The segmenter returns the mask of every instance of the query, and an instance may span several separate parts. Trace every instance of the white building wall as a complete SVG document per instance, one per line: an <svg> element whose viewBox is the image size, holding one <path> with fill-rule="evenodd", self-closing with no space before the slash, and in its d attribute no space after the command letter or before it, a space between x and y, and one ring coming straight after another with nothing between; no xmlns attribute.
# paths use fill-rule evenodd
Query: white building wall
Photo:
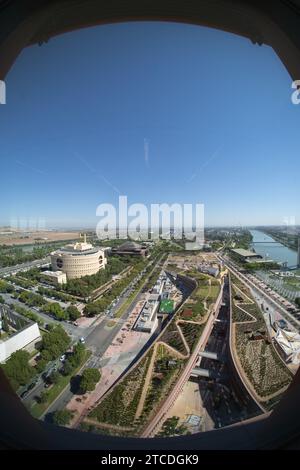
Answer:
<svg viewBox="0 0 300 470"><path fill-rule="evenodd" d="M7 339L0 342L0 363L5 362L11 355L13 353L28 346L29 344L38 340L41 338L39 328L37 323L33 323L17 333Z"/></svg>
<svg viewBox="0 0 300 470"><path fill-rule="evenodd" d="M78 254L75 251L71 253L67 252L53 252L51 255L51 263L53 271L59 270L66 274L67 279L73 279L82 277L86 275L92 275L97 273L100 269L104 269L107 262L104 252L102 250L98 250L94 253ZM57 260L62 260L62 265L58 265Z"/></svg>

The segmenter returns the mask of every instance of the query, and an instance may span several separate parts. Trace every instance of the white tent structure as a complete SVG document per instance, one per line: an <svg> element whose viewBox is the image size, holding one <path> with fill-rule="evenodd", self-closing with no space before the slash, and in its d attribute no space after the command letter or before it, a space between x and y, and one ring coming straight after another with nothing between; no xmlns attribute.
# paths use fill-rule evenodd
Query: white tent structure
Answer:
<svg viewBox="0 0 300 470"><path fill-rule="evenodd" d="M278 328L275 338L275 340L279 346L283 351L286 357L286 360L295 364L300 364L300 333L288 331Z"/></svg>

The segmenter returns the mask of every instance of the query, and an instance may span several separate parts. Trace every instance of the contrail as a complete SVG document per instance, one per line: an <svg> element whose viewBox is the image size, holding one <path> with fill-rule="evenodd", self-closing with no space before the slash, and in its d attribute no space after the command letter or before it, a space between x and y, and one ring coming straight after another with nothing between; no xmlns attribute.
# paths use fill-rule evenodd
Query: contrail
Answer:
<svg viewBox="0 0 300 470"><path fill-rule="evenodd" d="M218 147L211 155L202 165L198 170L197 172L192 174L192 175L187 181L187 183L189 183L193 181L203 169L211 163L217 156L219 152L222 147L222 145Z"/></svg>
<svg viewBox="0 0 300 470"><path fill-rule="evenodd" d="M149 147L150 141L146 138L144 138L144 160L147 167L149 167Z"/></svg>
<svg viewBox="0 0 300 470"><path fill-rule="evenodd" d="M103 181L114 191L118 194L121 195L121 191L108 180L104 175L100 174L96 171L94 167L92 167L90 163L84 158L76 152L73 152L76 157L83 163L84 163L87 168L88 168L90 172Z"/></svg>
<svg viewBox="0 0 300 470"><path fill-rule="evenodd" d="M23 162L19 160L15 160L16 163L21 166L35 172L44 176L48 176L48 174L42 170L38 169L40 168L32 167Z"/></svg>

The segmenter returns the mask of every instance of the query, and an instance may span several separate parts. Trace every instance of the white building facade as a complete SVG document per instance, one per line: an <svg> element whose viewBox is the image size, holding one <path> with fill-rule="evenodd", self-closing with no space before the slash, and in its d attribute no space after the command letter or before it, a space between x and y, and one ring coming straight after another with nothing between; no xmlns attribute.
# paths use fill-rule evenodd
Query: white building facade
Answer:
<svg viewBox="0 0 300 470"><path fill-rule="evenodd" d="M27 349L30 353L34 349L36 342L41 339L40 331L37 323L24 318L12 310L8 306L4 305L0 307L0 330L2 330L3 324L5 318L10 326L10 331L16 330L6 338L0 340L0 363L4 363L13 353L21 349ZM12 326L14 330L11 330Z"/></svg>
<svg viewBox="0 0 300 470"><path fill-rule="evenodd" d="M83 242L78 242L74 244L70 244L61 249L51 253L51 263L53 271L59 271L64 272L68 280L83 277L83 276L96 274L99 270L105 268L107 261L104 250L100 248L93 247L91 244L86 242L86 236Z"/></svg>

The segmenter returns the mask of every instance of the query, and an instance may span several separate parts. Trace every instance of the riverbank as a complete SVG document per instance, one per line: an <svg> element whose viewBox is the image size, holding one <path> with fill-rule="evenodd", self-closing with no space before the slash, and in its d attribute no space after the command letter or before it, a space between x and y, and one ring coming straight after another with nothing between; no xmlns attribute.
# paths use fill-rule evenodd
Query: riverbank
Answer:
<svg viewBox="0 0 300 470"><path fill-rule="evenodd" d="M295 267L297 264L297 253L284 245L279 241L274 238L267 233L261 230L251 229L250 232L252 236L252 242L251 244L257 254L261 255L264 259L271 259L275 262L290 267Z"/></svg>

